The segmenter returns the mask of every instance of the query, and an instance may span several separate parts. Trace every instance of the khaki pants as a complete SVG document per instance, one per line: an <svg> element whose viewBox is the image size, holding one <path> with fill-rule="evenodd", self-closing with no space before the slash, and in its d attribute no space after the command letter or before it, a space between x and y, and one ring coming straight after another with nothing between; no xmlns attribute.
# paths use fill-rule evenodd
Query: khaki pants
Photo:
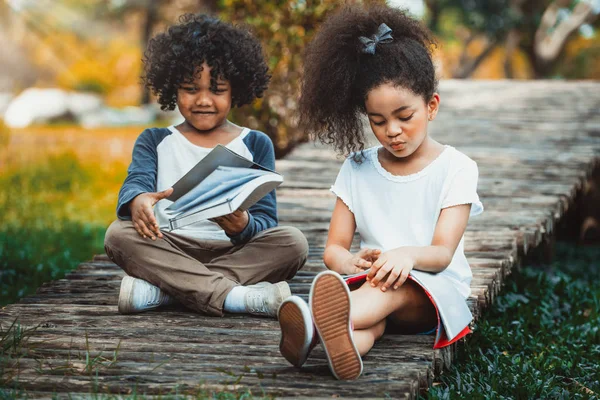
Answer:
<svg viewBox="0 0 600 400"><path fill-rule="evenodd" d="M276 282L292 278L305 263L308 253L308 244L306 238L298 229L291 227L277 227L260 232L247 243L235 246L230 241L214 240L202 240L186 237L175 233L162 231L163 238L154 240L141 238L130 221L117 220L110 225L105 235L105 248L107 255L129 275L145 280L160 288L174 297L188 308L211 315L222 316L225 298L232 288L238 285L247 285L263 281Z"/></svg>

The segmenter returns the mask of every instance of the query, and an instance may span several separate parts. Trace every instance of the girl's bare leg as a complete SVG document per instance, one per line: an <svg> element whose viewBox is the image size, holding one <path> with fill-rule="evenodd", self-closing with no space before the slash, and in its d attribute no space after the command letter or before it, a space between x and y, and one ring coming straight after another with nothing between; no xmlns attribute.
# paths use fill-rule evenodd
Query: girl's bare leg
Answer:
<svg viewBox="0 0 600 400"><path fill-rule="evenodd" d="M384 332L386 324L386 320L384 319L375 325L371 327L366 329L354 330L353 335L354 342L361 356L361 357L368 353L373 346L376 340L380 339Z"/></svg>
<svg viewBox="0 0 600 400"><path fill-rule="evenodd" d="M374 288L366 281L360 288L351 292L351 319L354 326L354 339L361 355L366 354L373 345L374 341L380 337L379 328L382 334L385 327L385 319L390 315L394 323L407 329L407 333L411 332L418 333L429 329L437 323L437 316L435 308L426 294L418 285L408 279L401 287L396 290L392 289L382 292L379 287ZM358 333L363 330L367 332Z"/></svg>

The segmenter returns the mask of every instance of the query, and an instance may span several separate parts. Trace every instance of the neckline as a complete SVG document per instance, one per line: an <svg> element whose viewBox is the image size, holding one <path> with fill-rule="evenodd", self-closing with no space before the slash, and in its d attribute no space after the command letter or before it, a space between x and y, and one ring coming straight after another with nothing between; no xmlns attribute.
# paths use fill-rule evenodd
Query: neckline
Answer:
<svg viewBox="0 0 600 400"><path fill-rule="evenodd" d="M420 171L407 175L395 175L386 170L381 164L378 158L379 149L384 146L376 146L372 148L368 157L374 167L382 176L391 181L398 182L407 182L416 180L424 176L443 158L444 154L449 153L448 149L452 149L452 146L448 145L444 145L444 148L440 154Z"/></svg>
<svg viewBox="0 0 600 400"><path fill-rule="evenodd" d="M209 151L215 148L213 147L206 147L194 144L173 125L168 127L168 129L182 139L182 141L188 146L195 149L205 150ZM250 129L246 127L242 127L242 130L240 134L234 138L229 142L222 146L228 147L238 139L243 139L250 131Z"/></svg>

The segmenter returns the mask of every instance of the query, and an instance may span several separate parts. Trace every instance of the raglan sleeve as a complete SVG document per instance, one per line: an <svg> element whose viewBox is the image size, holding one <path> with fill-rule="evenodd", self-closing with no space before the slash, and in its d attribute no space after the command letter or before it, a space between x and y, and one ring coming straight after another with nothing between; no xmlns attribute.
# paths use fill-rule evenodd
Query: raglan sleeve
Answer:
<svg viewBox="0 0 600 400"><path fill-rule="evenodd" d="M228 235L232 243L237 245L248 241L258 233L267 229L277 226L278 222L276 199L276 192L273 190L248 209L249 222L243 231L236 235ZM275 170L275 158L274 147L270 139L265 134L261 134L255 142L254 155L254 162L271 170Z"/></svg>
<svg viewBox="0 0 600 400"><path fill-rule="evenodd" d="M117 217L122 220L131 220L131 213L129 207L130 202L137 196L143 193L156 191L157 167L158 163L156 146L150 129L146 129L138 138L134 145L132 156L132 160L128 168L127 176L119 192L117 208Z"/></svg>

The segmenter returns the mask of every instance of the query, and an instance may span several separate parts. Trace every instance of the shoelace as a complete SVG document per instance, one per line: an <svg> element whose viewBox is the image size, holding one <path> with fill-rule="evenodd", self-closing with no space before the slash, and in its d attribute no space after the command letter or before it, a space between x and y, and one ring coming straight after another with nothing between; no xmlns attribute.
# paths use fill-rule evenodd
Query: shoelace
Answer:
<svg viewBox="0 0 600 400"><path fill-rule="evenodd" d="M148 285L148 289L145 294L145 301L147 306L151 306L158 305L160 304L162 299L161 292L159 288L151 285Z"/></svg>
<svg viewBox="0 0 600 400"><path fill-rule="evenodd" d="M247 304L249 308L249 312L257 314L267 314L268 312L266 301L267 296L260 290L251 290L247 295Z"/></svg>

